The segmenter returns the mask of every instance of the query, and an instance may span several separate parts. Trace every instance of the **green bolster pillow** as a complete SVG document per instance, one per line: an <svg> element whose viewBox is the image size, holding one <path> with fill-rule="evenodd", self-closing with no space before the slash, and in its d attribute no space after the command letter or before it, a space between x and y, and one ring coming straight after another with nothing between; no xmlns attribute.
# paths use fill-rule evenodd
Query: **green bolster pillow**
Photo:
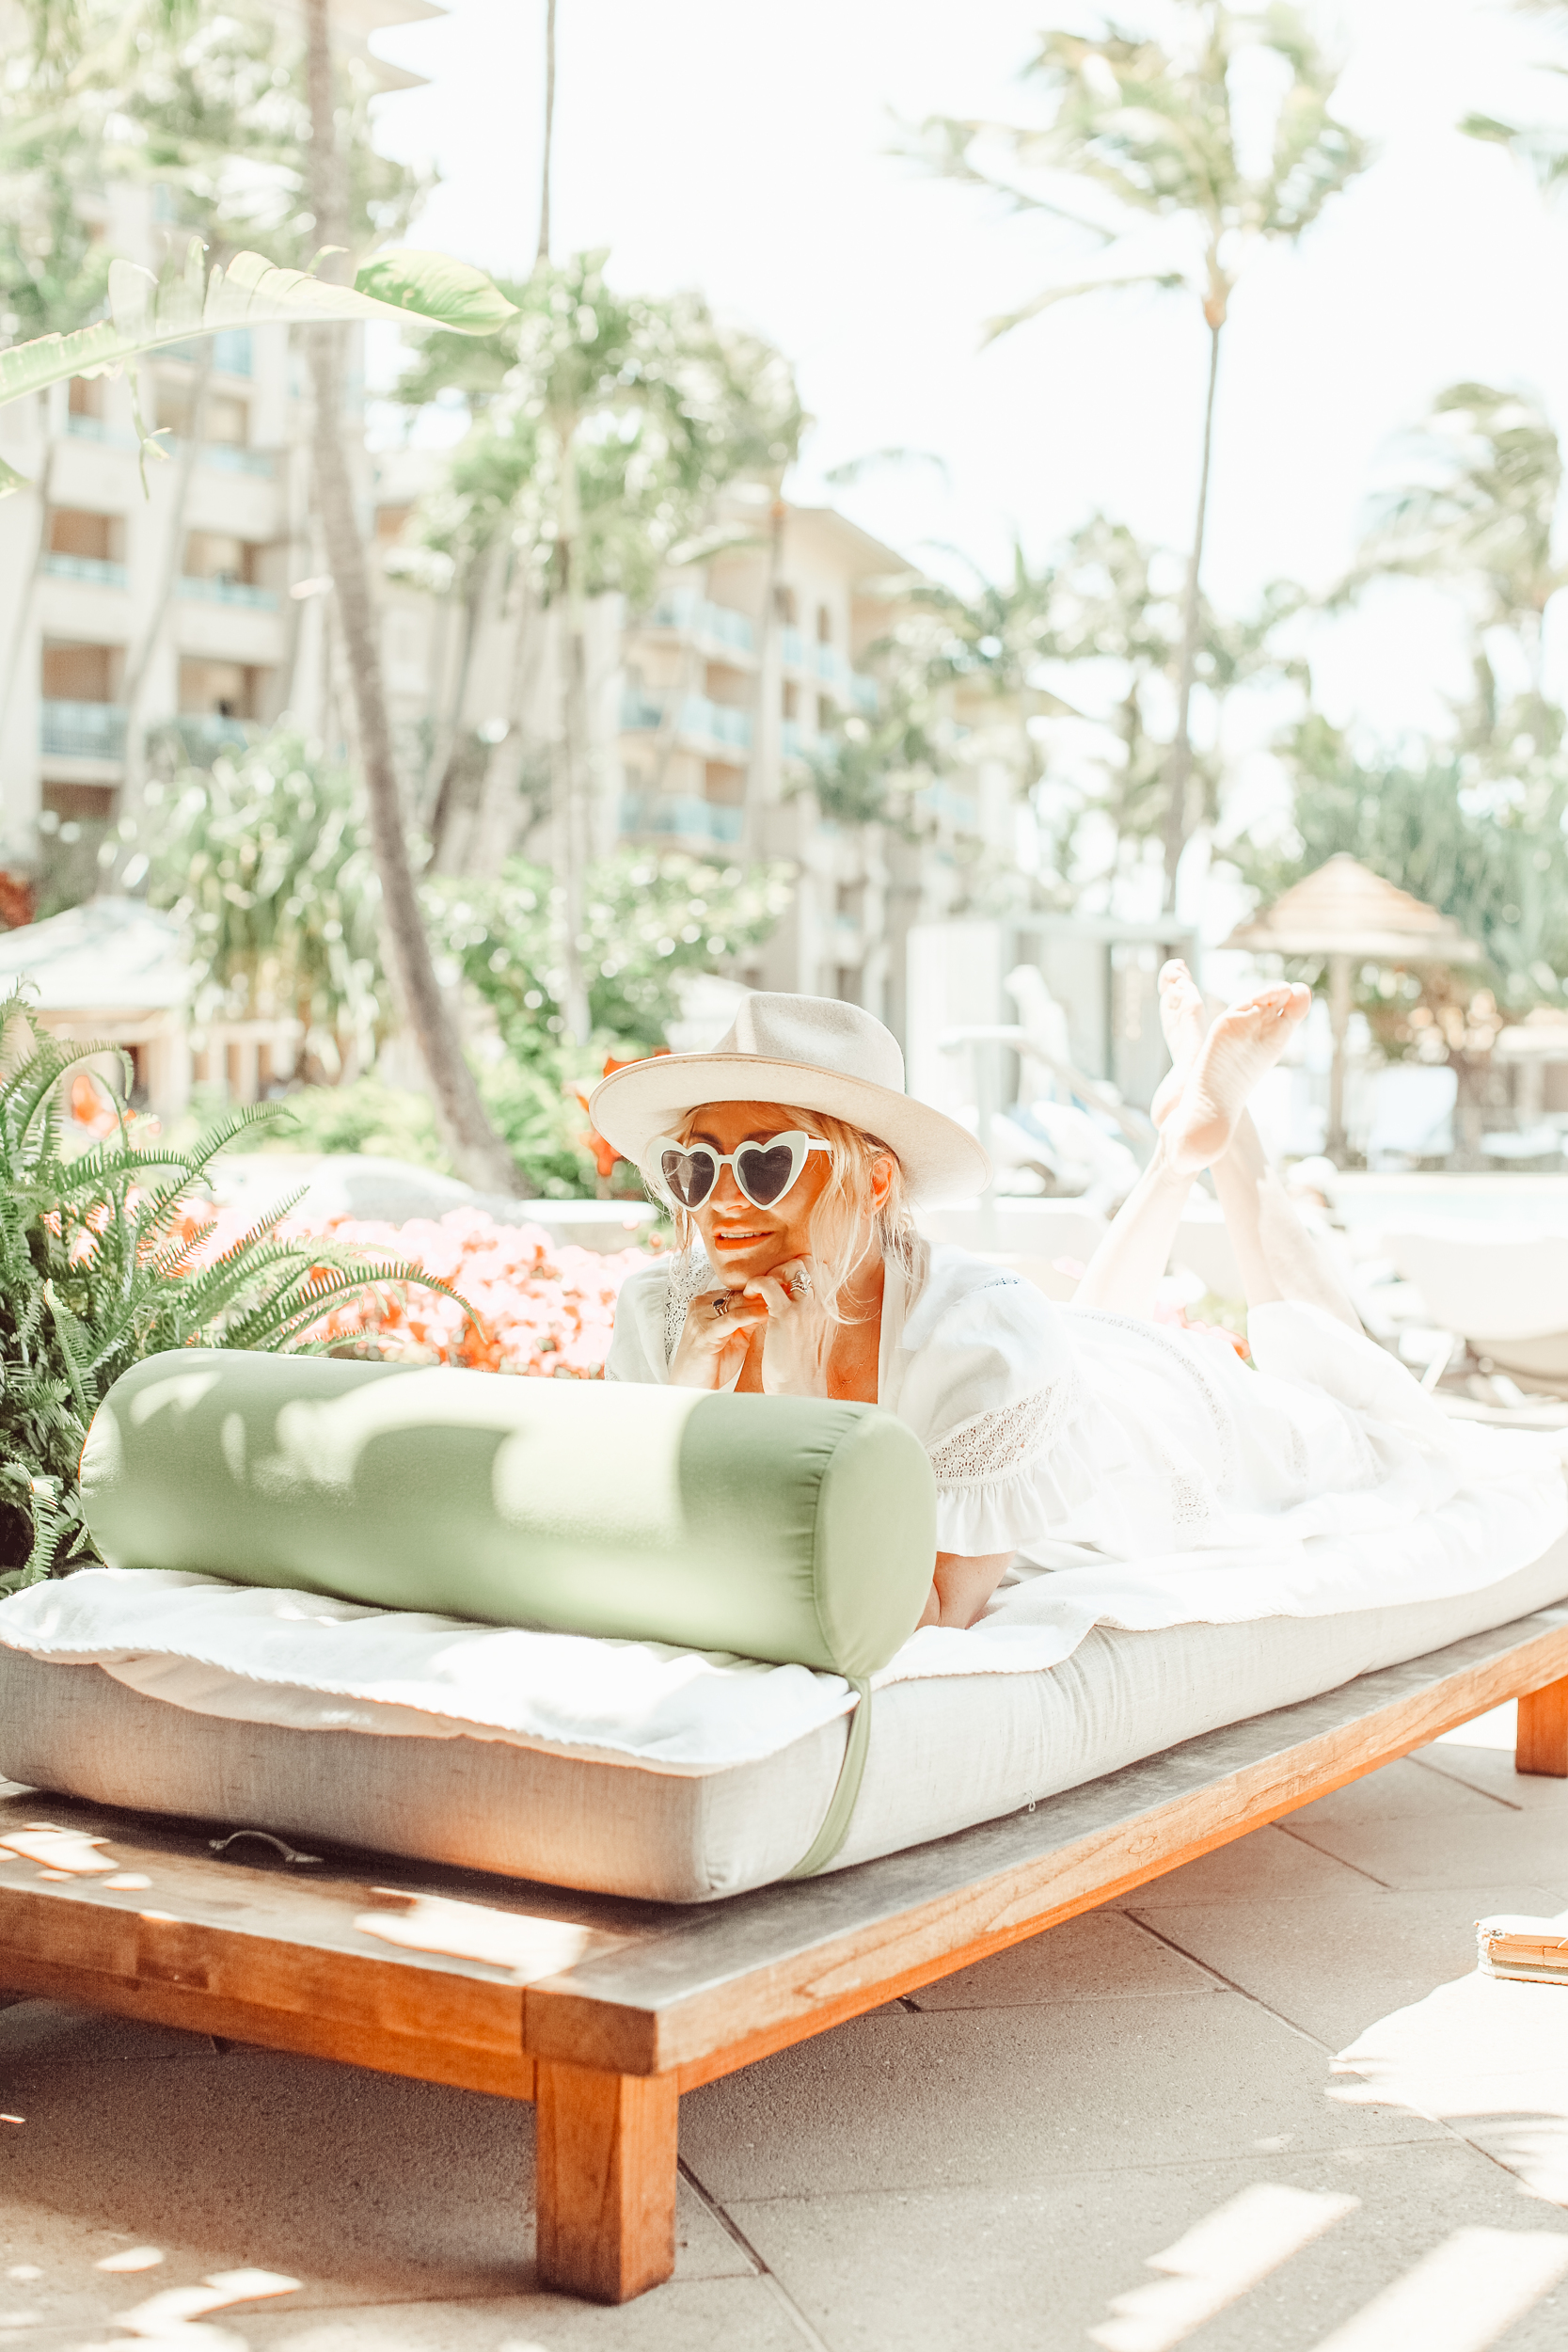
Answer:
<svg viewBox="0 0 1568 2352"><path fill-rule="evenodd" d="M116 1382L91 1422L80 1478L86 1520L103 1559L116 1567L194 1571L257 1585L289 1587L397 1609L724 1651L866 1677L886 1662L914 1629L930 1589L935 1555L935 1486L925 1449L900 1421L873 1406L230 1351L178 1350L147 1359Z"/></svg>

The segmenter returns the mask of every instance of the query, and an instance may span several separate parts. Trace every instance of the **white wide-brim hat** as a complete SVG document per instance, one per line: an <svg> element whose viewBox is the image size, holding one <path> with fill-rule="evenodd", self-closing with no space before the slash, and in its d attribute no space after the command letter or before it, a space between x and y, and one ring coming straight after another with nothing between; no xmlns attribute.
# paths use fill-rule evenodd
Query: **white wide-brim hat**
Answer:
<svg viewBox="0 0 1568 2352"><path fill-rule="evenodd" d="M903 1054L886 1025L860 1008L832 998L757 992L744 1000L727 1035L711 1052L654 1057L619 1069L597 1085L588 1103L593 1126L626 1158L642 1169L654 1140L675 1130L688 1114L712 1102L745 1101L786 1104L845 1120L886 1143L901 1164L912 1200L923 1202L965 1199L985 1189L992 1180L990 1160L981 1146L957 1120L905 1093Z"/></svg>

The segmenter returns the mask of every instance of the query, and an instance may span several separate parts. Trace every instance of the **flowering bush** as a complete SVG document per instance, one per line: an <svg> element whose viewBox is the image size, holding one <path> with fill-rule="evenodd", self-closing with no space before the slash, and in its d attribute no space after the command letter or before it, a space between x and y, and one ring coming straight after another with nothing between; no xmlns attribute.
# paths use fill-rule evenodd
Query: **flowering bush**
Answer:
<svg viewBox="0 0 1568 2352"><path fill-rule="evenodd" d="M619 1288L629 1273L651 1261L641 1247L608 1253L559 1244L538 1225L502 1224L482 1211L458 1208L437 1220L415 1219L397 1226L340 1216L314 1230L337 1251L388 1251L415 1263L467 1301L477 1320L471 1322L454 1297L395 1284L374 1284L338 1303L309 1337L339 1348L362 1347L389 1360L450 1364L536 1376L599 1378L608 1354ZM308 1229L286 1221L279 1233L293 1240Z"/></svg>

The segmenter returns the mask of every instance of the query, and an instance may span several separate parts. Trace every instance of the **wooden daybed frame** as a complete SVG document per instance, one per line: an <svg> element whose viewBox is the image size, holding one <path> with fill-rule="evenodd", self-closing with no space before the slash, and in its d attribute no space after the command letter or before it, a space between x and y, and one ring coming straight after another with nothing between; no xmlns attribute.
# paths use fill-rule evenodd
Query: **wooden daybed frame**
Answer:
<svg viewBox="0 0 1568 2352"><path fill-rule="evenodd" d="M1520 1699L1517 1769L1568 1777L1568 1604L1211 1734L997 1821L843 1872L696 1907L631 1902L377 1858L273 1866L214 1858L209 1828L15 1790L0 1800L0 1983L15 1994L69 1998L118 2013L537 2103L537 2272L542 2286L618 2304L668 2279L673 2271L679 2095L1094 1907L1368 1773L1506 1700ZM461 1954L531 1932L557 1946L550 1975ZM430 1917L430 1949L385 1941L386 1927ZM92 1850L38 1838L42 1815L51 1827L100 1842ZM562 1922L584 1931L578 1958L560 1966Z"/></svg>

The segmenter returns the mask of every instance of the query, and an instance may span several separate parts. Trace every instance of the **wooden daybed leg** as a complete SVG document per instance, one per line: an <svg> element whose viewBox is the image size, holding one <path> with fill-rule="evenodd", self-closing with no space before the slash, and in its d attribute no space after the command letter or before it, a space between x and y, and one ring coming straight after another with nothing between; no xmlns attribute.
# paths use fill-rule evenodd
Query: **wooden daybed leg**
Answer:
<svg viewBox="0 0 1568 2352"><path fill-rule="evenodd" d="M1518 1772L1568 1778L1568 1677L1519 1697L1514 1767Z"/></svg>
<svg viewBox="0 0 1568 2352"><path fill-rule="evenodd" d="M671 2277L674 2266L678 2093L675 2076L630 2077L541 2058L536 2086L538 2265L541 2285L603 2303L621 2304Z"/></svg>

